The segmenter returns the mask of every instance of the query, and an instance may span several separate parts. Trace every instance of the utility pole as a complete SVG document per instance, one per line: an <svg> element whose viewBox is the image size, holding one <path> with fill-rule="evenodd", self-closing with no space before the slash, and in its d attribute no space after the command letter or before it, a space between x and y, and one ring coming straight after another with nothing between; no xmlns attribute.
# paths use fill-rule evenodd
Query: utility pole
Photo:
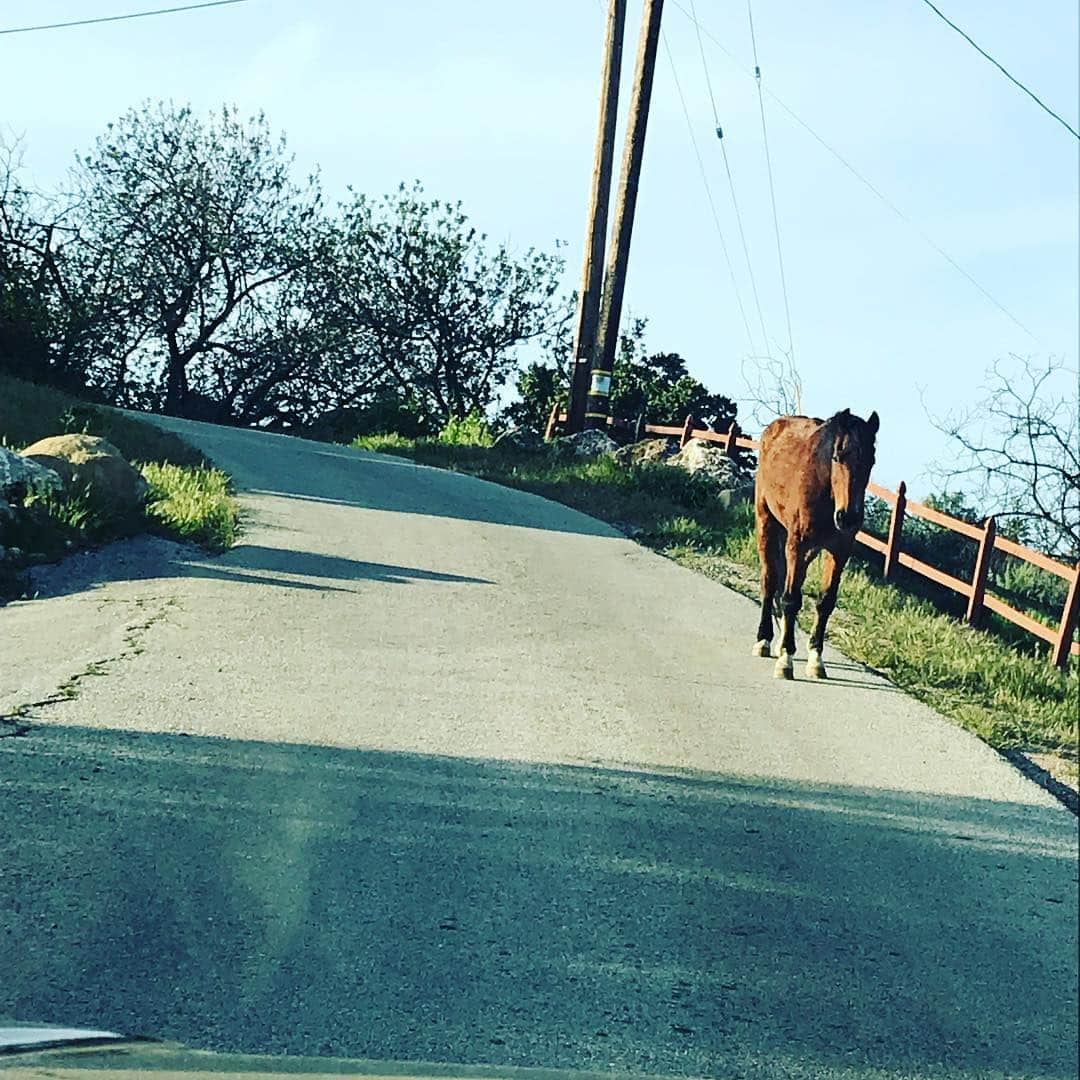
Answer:
<svg viewBox="0 0 1080 1080"><path fill-rule="evenodd" d="M586 408L585 428L604 429L608 417L611 376L619 328L631 238L660 30L663 0L645 0L632 97L615 214L614 237L605 278L599 326Z"/></svg>
<svg viewBox="0 0 1080 1080"><path fill-rule="evenodd" d="M573 351L574 362L571 380L567 430L572 433L583 430L591 369L597 338L603 282L604 252L609 208L625 18L626 0L609 0L599 113L586 241Z"/></svg>

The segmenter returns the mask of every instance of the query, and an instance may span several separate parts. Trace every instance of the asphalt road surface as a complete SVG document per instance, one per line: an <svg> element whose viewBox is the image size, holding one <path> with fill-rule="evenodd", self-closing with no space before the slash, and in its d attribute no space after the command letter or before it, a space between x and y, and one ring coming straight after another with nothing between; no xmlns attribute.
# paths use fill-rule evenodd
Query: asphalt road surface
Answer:
<svg viewBox="0 0 1080 1080"><path fill-rule="evenodd" d="M25 718L0 726L0 1015L150 1033L213 1049L718 1076L836 1078L1075 1078L1077 1055L1077 819L977 740L828 649L829 682L773 680L771 662L750 657L757 614L752 603L635 545L594 519L526 494L389 458L269 435L167 421L232 473L245 492L246 530L238 546L217 558L152 538L126 542L39 573L40 599L0 608L0 712Z"/></svg>

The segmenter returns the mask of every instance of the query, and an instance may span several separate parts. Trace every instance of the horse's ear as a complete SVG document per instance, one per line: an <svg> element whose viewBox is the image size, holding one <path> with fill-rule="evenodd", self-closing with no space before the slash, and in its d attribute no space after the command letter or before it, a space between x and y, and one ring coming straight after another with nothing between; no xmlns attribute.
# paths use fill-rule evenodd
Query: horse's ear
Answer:
<svg viewBox="0 0 1080 1080"><path fill-rule="evenodd" d="M872 435L876 435L879 429L879 418L877 412L873 411L867 421L869 429Z"/></svg>

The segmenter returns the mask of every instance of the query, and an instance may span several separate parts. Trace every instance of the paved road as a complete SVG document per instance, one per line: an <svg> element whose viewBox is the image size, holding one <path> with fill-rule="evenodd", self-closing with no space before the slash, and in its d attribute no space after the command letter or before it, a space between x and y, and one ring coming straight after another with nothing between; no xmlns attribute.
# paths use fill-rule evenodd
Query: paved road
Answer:
<svg viewBox="0 0 1080 1080"><path fill-rule="evenodd" d="M879 679L834 654L829 683L773 681L770 663L748 656L756 620L751 603L632 544L595 520L531 496L399 461L295 440L170 421L232 473L246 490L247 529L239 546L216 560L162 541L134 541L42 574L42 599L0 609L0 711L30 703L29 730L0 739L0 1014L152 1032L220 1049L755 1077L1074 1077L1077 1053L1077 820L983 746Z"/></svg>

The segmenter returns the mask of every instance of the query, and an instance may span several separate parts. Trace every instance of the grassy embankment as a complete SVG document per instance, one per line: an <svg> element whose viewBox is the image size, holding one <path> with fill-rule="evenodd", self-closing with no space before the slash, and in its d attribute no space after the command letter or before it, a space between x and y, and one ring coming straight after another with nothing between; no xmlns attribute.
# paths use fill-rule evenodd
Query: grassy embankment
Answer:
<svg viewBox="0 0 1080 1080"><path fill-rule="evenodd" d="M77 546L100 543L143 529L177 540L193 542L212 550L222 550L234 543L239 527L238 505L231 494L229 478L178 437L139 420L89 404L52 389L0 375L0 443L18 450L44 437L69 432L84 432L105 438L142 471L150 486L144 520L120 525L99 510L90 491L76 491L63 498L37 499L32 512L10 527L4 538L7 547L17 547L31 557L52 559Z"/></svg>
<svg viewBox="0 0 1080 1080"><path fill-rule="evenodd" d="M1064 674L1046 662L1046 645L998 626L1002 633L977 631L959 621L914 581L908 583L923 595L881 581L879 560L870 554L853 560L843 576L839 605L829 626L830 640L851 657L886 674L900 686L997 748L1052 755L1056 773L1076 783L1080 678L1075 660ZM751 509L745 505L726 511L719 505L708 482L662 463L624 468L609 458L580 462L455 444L452 439L409 440L393 434L356 439L356 446L405 456L421 463L452 469L551 498L623 527L640 542L686 566L757 599L757 556ZM801 623L808 631L820 582L820 560L811 568Z"/></svg>

